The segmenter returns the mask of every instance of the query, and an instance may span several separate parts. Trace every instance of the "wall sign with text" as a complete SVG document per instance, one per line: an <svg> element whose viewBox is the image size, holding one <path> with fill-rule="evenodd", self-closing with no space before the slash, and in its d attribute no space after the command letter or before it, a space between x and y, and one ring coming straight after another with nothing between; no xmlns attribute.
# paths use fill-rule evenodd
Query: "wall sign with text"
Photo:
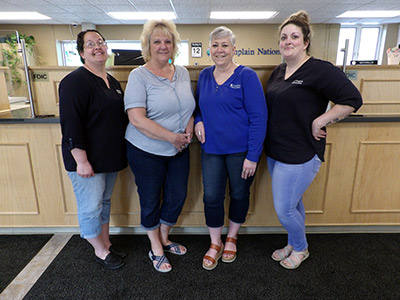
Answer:
<svg viewBox="0 0 400 300"><path fill-rule="evenodd" d="M192 56L193 57L199 58L202 57L202 44L201 42L197 42L195 43L191 43L191 47L192 51L191 50Z"/></svg>

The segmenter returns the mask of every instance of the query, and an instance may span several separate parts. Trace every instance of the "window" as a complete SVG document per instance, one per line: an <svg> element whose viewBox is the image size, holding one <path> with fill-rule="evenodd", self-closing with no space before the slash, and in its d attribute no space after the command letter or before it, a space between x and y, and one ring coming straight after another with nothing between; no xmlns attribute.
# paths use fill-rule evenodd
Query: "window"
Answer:
<svg viewBox="0 0 400 300"><path fill-rule="evenodd" d="M382 58L383 50L381 45L383 41L385 33L383 26L379 25L342 25L340 30L336 63L338 65L343 65L344 53L342 50L345 46L346 39L348 39L349 43L346 64L349 65L352 60L378 60L379 63Z"/></svg>
<svg viewBox="0 0 400 300"><path fill-rule="evenodd" d="M76 41L71 40L69 41L66 40L62 41L57 41L57 46L58 64L61 66L78 66L82 65L78 52L76 48ZM129 41L107 40L108 54L111 54L113 49L130 50L141 50L140 41L135 41L133 40ZM189 42L186 40L180 43L177 57L175 60L175 64L180 65L189 65Z"/></svg>

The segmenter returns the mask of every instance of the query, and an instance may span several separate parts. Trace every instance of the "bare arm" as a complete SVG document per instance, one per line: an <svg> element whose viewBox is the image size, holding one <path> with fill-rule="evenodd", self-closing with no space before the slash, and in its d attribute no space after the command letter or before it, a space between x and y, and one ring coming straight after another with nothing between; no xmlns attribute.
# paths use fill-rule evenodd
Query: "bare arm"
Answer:
<svg viewBox="0 0 400 300"><path fill-rule="evenodd" d="M186 145L190 143L190 133L174 133L166 129L155 122L146 117L146 108L132 108L127 111L130 123L134 126L141 132L145 135L151 138L169 142L176 148L180 151L186 147Z"/></svg>
<svg viewBox="0 0 400 300"><path fill-rule="evenodd" d="M355 110L353 106L337 104L333 106L333 108L323 114L314 120L312 124L312 133L315 139L319 140L322 138L326 138L326 132L323 130L321 128L337 122L345 118L349 115Z"/></svg>
<svg viewBox="0 0 400 300"><path fill-rule="evenodd" d="M95 175L92 167L90 163L87 158L87 154L85 150L77 148L72 148L71 153L77 164L77 174L82 177L88 178L93 176Z"/></svg>
<svg viewBox="0 0 400 300"><path fill-rule="evenodd" d="M195 126L195 132L196 136L200 143L205 143L205 132L204 125L202 121L199 121Z"/></svg>

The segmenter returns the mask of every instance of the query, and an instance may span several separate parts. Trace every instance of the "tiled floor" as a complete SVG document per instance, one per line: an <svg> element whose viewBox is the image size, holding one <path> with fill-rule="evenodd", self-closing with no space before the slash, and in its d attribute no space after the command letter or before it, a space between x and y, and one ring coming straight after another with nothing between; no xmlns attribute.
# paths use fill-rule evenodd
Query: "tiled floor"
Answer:
<svg viewBox="0 0 400 300"><path fill-rule="evenodd" d="M55 234L39 252L31 261L20 273L6 288L0 295L0 300L14 300L23 299L24 297L35 283L50 264L67 243L72 236L72 234L64 235L66 234Z"/></svg>

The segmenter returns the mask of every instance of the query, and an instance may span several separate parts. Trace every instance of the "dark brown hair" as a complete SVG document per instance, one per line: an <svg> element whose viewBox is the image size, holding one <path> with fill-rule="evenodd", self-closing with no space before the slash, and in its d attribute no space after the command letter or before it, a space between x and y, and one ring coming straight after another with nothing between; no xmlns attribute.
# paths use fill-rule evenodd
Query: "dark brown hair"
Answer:
<svg viewBox="0 0 400 300"><path fill-rule="evenodd" d="M280 25L279 29L279 33L281 33L282 29L286 26L290 24L293 24L301 28L303 36L304 43L308 43L308 45L306 49L307 54L309 54L309 50L311 43L312 32L312 28L310 22L310 18L307 12L301 10L293 14Z"/></svg>
<svg viewBox="0 0 400 300"><path fill-rule="evenodd" d="M84 65L85 61L80 54L80 53L84 51L84 37L86 33L90 32L94 32L99 34L105 43L105 39L100 32L94 29L87 29L89 30L81 31L77 36L77 41L76 39L78 54L79 52L81 62L82 62Z"/></svg>

